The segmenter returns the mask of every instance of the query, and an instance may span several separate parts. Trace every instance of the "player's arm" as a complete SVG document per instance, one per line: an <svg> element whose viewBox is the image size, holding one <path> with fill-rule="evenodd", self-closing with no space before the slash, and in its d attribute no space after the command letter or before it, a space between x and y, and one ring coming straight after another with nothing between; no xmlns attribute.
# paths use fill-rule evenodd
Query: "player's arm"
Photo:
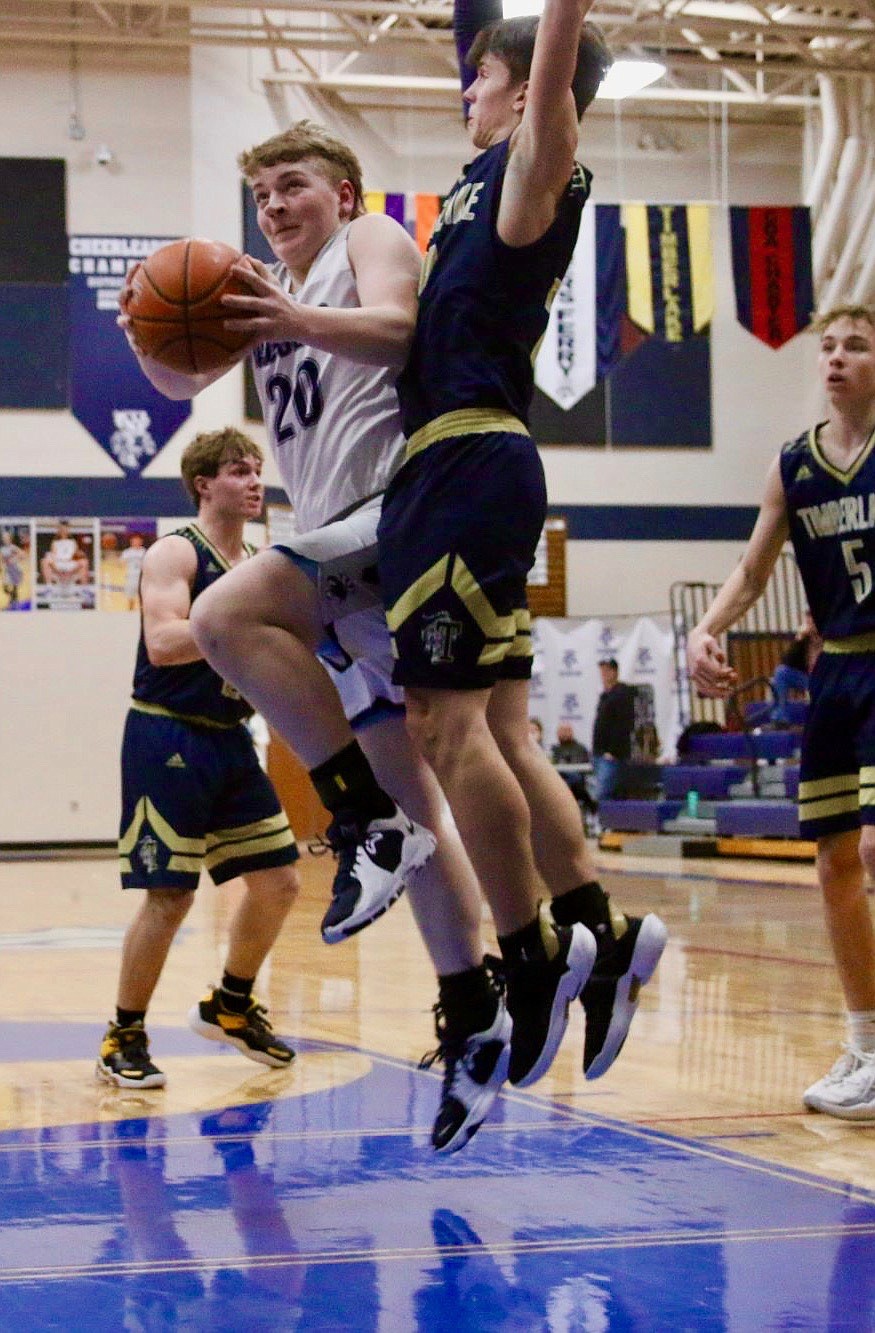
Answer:
<svg viewBox="0 0 875 1333"><path fill-rule="evenodd" d="M190 629L191 590L197 567L197 558L192 544L183 537L169 535L149 548L143 562L140 592L144 637L149 660L153 666L179 665L199 660L203 657L194 640Z"/></svg>
<svg viewBox="0 0 875 1333"><path fill-rule="evenodd" d="M773 568L789 535L789 523L778 455L773 462L767 475L764 498L752 533L741 560L720 590L708 610L688 636L687 661L690 677L700 694L710 697L725 697L737 682L736 672L728 666L718 640L719 635L738 621L763 593Z"/></svg>
<svg viewBox="0 0 875 1333"><path fill-rule="evenodd" d="M578 121L571 86L577 62L580 33L593 0L546 0L539 22L521 125L514 133L511 154L502 193L497 222L498 235L510 246L523 246L537 241L552 224L558 202L571 177L578 140Z"/></svg>
<svg viewBox="0 0 875 1333"><path fill-rule="evenodd" d="M401 368L406 361L415 323L421 257L414 241L394 219L382 214L367 214L353 220L348 233L348 253L358 289L359 307L344 308L309 306L296 301L284 291L269 267L247 256L244 264L231 269L252 288L252 296L223 296L222 303L228 310L227 330L247 334L253 342L292 340L365 364Z"/></svg>
<svg viewBox="0 0 875 1333"><path fill-rule="evenodd" d="M127 305L133 293L132 279L140 265L135 263L128 271L118 298L120 312L116 322L122 330L145 376L160 393L173 400L187 400L192 398L223 375L238 361L244 358L249 349L245 348L236 354L229 354L229 363L211 372L199 374L188 374L173 370L147 355L138 345L131 320L127 312Z"/></svg>
<svg viewBox="0 0 875 1333"><path fill-rule="evenodd" d="M479 31L490 23L501 20L503 16L502 0L455 0L453 25L462 91L464 92L476 76L476 71L468 63L468 53ZM465 116L467 120L468 104L463 102Z"/></svg>

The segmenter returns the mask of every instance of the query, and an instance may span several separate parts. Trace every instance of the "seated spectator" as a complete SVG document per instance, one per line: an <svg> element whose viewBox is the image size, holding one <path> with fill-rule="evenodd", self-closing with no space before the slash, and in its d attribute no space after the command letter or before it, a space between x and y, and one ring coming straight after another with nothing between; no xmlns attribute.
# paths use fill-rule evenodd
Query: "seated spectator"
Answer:
<svg viewBox="0 0 875 1333"><path fill-rule="evenodd" d="M551 750L550 757L553 764L559 766L588 765L590 761L590 754L586 746L576 739L572 724L563 721L557 728L557 739ZM583 772L564 772L561 775L577 801L583 808L587 814L594 815L598 810L597 804L590 793L587 783L587 775Z"/></svg>
<svg viewBox="0 0 875 1333"><path fill-rule="evenodd" d="M774 701L770 710L770 721L776 726L790 726L801 722L799 704L808 703L808 679L824 642L816 629L810 610L805 612L805 619L789 649L783 655L771 678L771 686L774 693Z"/></svg>
<svg viewBox="0 0 875 1333"><path fill-rule="evenodd" d="M529 718L529 735L531 740L539 747L543 748L543 725L540 719L536 717Z"/></svg>

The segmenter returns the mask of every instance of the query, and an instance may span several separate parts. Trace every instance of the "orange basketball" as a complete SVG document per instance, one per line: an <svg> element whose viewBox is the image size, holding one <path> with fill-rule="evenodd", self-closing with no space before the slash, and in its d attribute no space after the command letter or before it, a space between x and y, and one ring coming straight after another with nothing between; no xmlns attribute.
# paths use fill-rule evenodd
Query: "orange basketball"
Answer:
<svg viewBox="0 0 875 1333"><path fill-rule="evenodd" d="M186 238L169 243L154 251L136 271L132 284L133 291L126 308L137 343L145 353L171 369L191 374L211 371L229 363L249 339L243 335L227 331L222 325L233 315L219 303L223 294L247 294L250 289L242 282L228 274L232 265L241 258L240 252L225 243L195 238Z"/></svg>

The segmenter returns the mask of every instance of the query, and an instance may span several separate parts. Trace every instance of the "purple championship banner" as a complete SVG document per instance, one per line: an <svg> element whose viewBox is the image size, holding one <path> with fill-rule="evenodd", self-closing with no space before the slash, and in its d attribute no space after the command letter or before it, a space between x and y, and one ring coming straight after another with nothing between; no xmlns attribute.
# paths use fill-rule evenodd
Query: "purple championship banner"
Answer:
<svg viewBox="0 0 875 1333"><path fill-rule="evenodd" d="M191 414L191 401L171 401L155 389L144 376L117 323L117 297L129 265L142 260L172 238L121 236L73 236L69 237L70 341L70 408L74 416L128 477L138 477Z"/></svg>

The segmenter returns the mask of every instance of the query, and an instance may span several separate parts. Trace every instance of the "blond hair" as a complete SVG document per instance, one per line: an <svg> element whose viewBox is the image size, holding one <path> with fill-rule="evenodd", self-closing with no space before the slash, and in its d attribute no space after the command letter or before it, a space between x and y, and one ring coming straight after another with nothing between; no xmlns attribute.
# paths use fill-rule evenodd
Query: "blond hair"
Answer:
<svg viewBox="0 0 875 1333"><path fill-rule="evenodd" d="M186 490L196 505L200 504L200 497L195 484L197 477L215 477L224 463L252 457L263 463L264 455L259 445L252 439L236 428L229 427L219 431L199 433L186 447L181 458L181 474Z"/></svg>
<svg viewBox="0 0 875 1333"><path fill-rule="evenodd" d="M323 173L335 188L346 180L353 186L355 198L353 218L365 212L362 168L354 151L346 144L329 133L325 128L310 120L301 120L282 132L238 155L238 165L244 178L250 182L259 169L283 163L294 163L307 159L314 159L323 167Z"/></svg>
<svg viewBox="0 0 875 1333"><path fill-rule="evenodd" d="M841 318L848 318L855 321L860 320L867 322L875 329L875 307L863 304L853 304L849 303L836 306L820 314L816 315L812 323L812 327L815 332L822 335L828 326Z"/></svg>

